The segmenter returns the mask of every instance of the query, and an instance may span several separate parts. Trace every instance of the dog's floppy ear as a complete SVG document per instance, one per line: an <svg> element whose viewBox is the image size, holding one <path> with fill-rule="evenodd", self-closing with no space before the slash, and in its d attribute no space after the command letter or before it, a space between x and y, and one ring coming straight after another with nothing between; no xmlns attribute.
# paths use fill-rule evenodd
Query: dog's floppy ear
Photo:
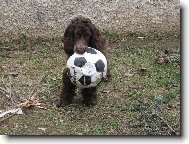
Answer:
<svg viewBox="0 0 189 144"><path fill-rule="evenodd" d="M72 24L68 25L68 26L65 30L63 42L64 44L64 49L65 53L69 55L70 57L74 52L74 28L73 24Z"/></svg>

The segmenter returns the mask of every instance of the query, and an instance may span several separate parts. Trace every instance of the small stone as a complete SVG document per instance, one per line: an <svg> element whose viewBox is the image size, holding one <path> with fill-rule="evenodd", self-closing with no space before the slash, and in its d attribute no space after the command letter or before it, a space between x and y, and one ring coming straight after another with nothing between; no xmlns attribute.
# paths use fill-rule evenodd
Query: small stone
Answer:
<svg viewBox="0 0 189 144"><path fill-rule="evenodd" d="M163 97L160 95L154 97L156 98L154 99L158 100L162 100Z"/></svg>
<svg viewBox="0 0 189 144"><path fill-rule="evenodd" d="M133 88L132 89L138 90L142 87L136 84L129 87Z"/></svg>

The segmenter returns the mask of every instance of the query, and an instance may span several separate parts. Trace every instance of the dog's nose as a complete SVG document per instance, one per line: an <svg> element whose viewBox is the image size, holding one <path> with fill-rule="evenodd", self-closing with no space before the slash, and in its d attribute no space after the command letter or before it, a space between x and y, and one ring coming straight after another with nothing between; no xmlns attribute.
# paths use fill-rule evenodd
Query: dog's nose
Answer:
<svg viewBox="0 0 189 144"><path fill-rule="evenodd" d="M88 46L78 45L74 48L76 53L81 54L85 53L87 47Z"/></svg>

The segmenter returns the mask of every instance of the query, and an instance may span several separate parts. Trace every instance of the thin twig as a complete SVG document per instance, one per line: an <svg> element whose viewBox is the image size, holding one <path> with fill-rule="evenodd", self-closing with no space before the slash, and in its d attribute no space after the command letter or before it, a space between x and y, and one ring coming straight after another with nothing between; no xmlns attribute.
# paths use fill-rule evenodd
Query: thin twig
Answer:
<svg viewBox="0 0 189 144"><path fill-rule="evenodd" d="M0 57L11 58L11 56L3 54L0 54Z"/></svg>
<svg viewBox="0 0 189 144"><path fill-rule="evenodd" d="M16 114L11 113L13 114L11 114L0 120L0 124L1 124L6 120L13 116L14 115Z"/></svg>
<svg viewBox="0 0 189 144"><path fill-rule="evenodd" d="M14 48L4 47L0 47L0 50L12 51L21 50L18 48Z"/></svg>
<svg viewBox="0 0 189 144"><path fill-rule="evenodd" d="M153 113L162 120L167 126L174 135L178 135L175 130L171 127L165 119L157 113Z"/></svg>
<svg viewBox="0 0 189 144"><path fill-rule="evenodd" d="M1 93L6 96L6 99L7 97L9 101L10 100L12 105L14 105L15 102L14 101L12 96L14 95L14 92L12 88L12 75L8 75L9 79L9 83L7 84L4 80L4 76L2 76L1 83L2 81L2 85L0 85L0 93Z"/></svg>
<svg viewBox="0 0 189 144"><path fill-rule="evenodd" d="M0 87L0 92L4 93L3 92L9 93L8 92L5 88L4 90L4 88Z"/></svg>
<svg viewBox="0 0 189 144"><path fill-rule="evenodd" d="M9 76L9 81L10 79L9 84L9 96L12 102L12 79L10 75Z"/></svg>
<svg viewBox="0 0 189 144"><path fill-rule="evenodd" d="M33 94L35 96L36 95L38 86L40 85L42 81L45 77L42 77L38 84L35 86L29 95L29 100Z"/></svg>

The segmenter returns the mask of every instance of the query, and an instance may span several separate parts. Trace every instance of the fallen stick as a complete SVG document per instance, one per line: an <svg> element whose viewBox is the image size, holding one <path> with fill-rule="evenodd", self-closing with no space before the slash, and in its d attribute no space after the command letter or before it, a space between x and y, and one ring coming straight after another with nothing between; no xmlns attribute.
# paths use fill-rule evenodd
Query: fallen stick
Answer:
<svg viewBox="0 0 189 144"><path fill-rule="evenodd" d="M0 47L0 50L12 51L21 50L18 48L14 48L4 47Z"/></svg>
<svg viewBox="0 0 189 144"><path fill-rule="evenodd" d="M162 120L170 130L174 135L178 135L175 130L171 127L165 119L157 113L153 113Z"/></svg>

